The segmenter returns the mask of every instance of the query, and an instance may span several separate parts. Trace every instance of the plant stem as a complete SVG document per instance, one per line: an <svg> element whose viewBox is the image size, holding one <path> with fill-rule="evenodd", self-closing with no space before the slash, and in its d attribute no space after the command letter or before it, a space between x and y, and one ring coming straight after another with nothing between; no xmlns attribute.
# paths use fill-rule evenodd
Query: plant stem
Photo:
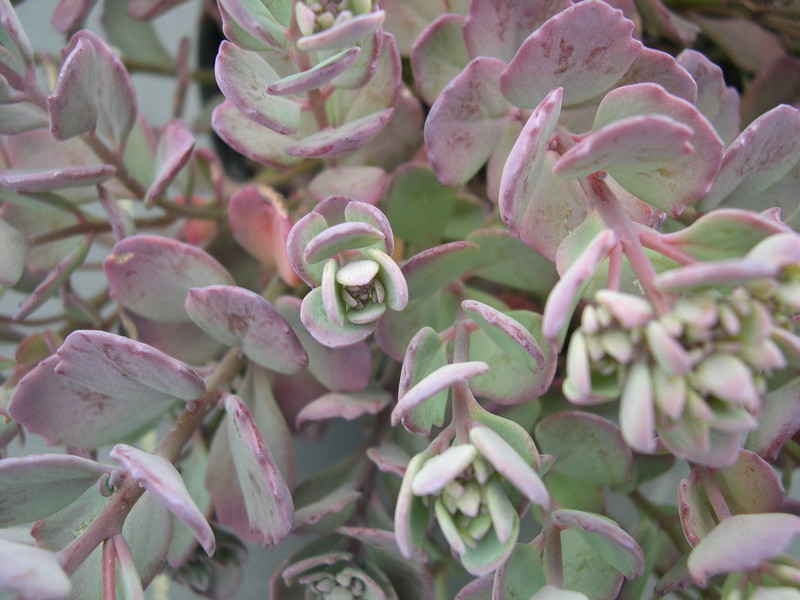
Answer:
<svg viewBox="0 0 800 600"><path fill-rule="evenodd" d="M719 522L721 522L731 516L730 509L724 497L711 472L708 468L699 466L695 468L711 506Z"/></svg>
<svg viewBox="0 0 800 600"><path fill-rule="evenodd" d="M188 404L155 449L153 455L163 457L174 463L179 457L182 449L202 423L205 417L216 405L223 391L240 370L244 363L243 355L238 348L231 348L219 363L207 383L207 391L201 398ZM64 570L70 576L99 544L121 532L125 519L135 504L146 490L131 478L126 478L97 516L77 538L58 553Z"/></svg>
<svg viewBox="0 0 800 600"><path fill-rule="evenodd" d="M610 229L616 234L645 294L652 304L656 315L662 315L669 311L666 296L653 285L656 273L654 268L644 251L637 228L623 209L614 195L600 176L587 176L579 180L591 203L596 209L606 225Z"/></svg>
<svg viewBox="0 0 800 600"><path fill-rule="evenodd" d="M115 571L116 555L114 542L113 538L109 538L103 541L102 558L102 596L103 600L116 600L116 590Z"/></svg>
<svg viewBox="0 0 800 600"><path fill-rule="evenodd" d="M562 548L560 536L560 532L553 523L549 512L545 510L542 513L542 525L545 542L545 550L546 556L544 564L547 583L558 588L563 588L564 580L562 556Z"/></svg>

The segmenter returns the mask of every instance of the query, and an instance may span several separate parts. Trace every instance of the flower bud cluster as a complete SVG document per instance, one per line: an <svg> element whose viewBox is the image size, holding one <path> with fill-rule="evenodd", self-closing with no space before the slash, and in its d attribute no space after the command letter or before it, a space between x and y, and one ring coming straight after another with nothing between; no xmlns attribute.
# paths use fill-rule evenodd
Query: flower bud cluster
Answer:
<svg viewBox="0 0 800 600"><path fill-rule="evenodd" d="M303 35L310 35L346 22L352 20L355 16L372 11L372 0L307 0L296 4L297 21Z"/></svg>
<svg viewBox="0 0 800 600"><path fill-rule="evenodd" d="M595 305L584 308L579 330L573 334L568 352L567 375L563 389L567 398L576 403L585 404L621 398L621 426L626 440L636 450L647 452L655 450L654 428L668 447L678 455L690 454L695 460L708 450L710 430L719 430L736 436L753 427L767 388L765 377L774 370L785 367L787 362L782 349L776 341L776 332L790 321L789 313L798 311L792 282L762 279L724 291L712 288L686 292L677 298L669 312L657 317L648 301L641 297L608 290L597 292ZM681 451L669 443L676 435L692 449Z"/></svg>

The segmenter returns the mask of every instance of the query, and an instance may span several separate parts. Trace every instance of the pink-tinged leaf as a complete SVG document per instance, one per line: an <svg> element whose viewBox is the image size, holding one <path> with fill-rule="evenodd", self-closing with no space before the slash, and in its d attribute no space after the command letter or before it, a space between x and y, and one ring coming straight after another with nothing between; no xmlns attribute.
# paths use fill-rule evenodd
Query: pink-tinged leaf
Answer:
<svg viewBox="0 0 800 600"><path fill-rule="evenodd" d="M784 385L768 393L762 402L762 408L756 428L748 435L746 447L755 452L766 460L771 462L775 460L784 444L793 437L800 427L800 379L794 378Z"/></svg>
<svg viewBox="0 0 800 600"><path fill-rule="evenodd" d="M308 366L308 357L286 321L268 301L254 292L235 286L215 285L189 290L185 304L187 314L204 331L219 341L231 346L240 346L248 358L265 368L285 374L293 374Z"/></svg>
<svg viewBox="0 0 800 600"><path fill-rule="evenodd" d="M247 50L261 51L282 48L286 45L285 37L287 21L281 25L265 3L257 0L220 0L218 7L222 21L222 29L226 37L237 45Z"/></svg>
<svg viewBox="0 0 800 600"><path fill-rule="evenodd" d="M800 110L787 105L781 105L764 114L746 128L725 152L719 172L710 190L700 203L701 210L710 210L722 202L745 208L756 208L760 206L752 200L788 174L800 159Z"/></svg>
<svg viewBox="0 0 800 600"><path fill-rule="evenodd" d="M381 472L394 474L402 478L410 458L409 454L400 446L390 441L386 441L377 446L370 447L366 453L369 458Z"/></svg>
<svg viewBox="0 0 800 600"><path fill-rule="evenodd" d="M293 506L291 494L276 467L269 449L265 446L254 424L246 407L238 397L232 395L227 397L225 404L228 420L227 426L231 451L239 485L243 496L251 534L259 538L263 545L275 545L287 536L291 530L293 521Z"/></svg>
<svg viewBox="0 0 800 600"><path fill-rule="evenodd" d="M758 71L748 84L741 98L741 116L743 124L748 124L773 108L781 104L793 105L797 96L797 91L800 87L800 60L793 55L787 54L775 60L771 63ZM735 89L730 88L726 90L736 98L735 107L739 108L739 96ZM730 144L733 138L727 140ZM733 137L739 132L736 130Z"/></svg>
<svg viewBox="0 0 800 600"><path fill-rule="evenodd" d="M49 124L49 118L47 112L37 105L27 102L18 102L11 104L0 104L0 133L10 135L28 132L45 127Z"/></svg>
<svg viewBox="0 0 800 600"><path fill-rule="evenodd" d="M260 126L249 119L227 100L222 104L216 107L212 114L212 128L224 141L234 149L249 158L259 163L278 168L285 168L298 164L302 159L286 154L286 149L296 142L296 140Z"/></svg>
<svg viewBox="0 0 800 600"><path fill-rule="evenodd" d="M54 89L47 102L51 120L51 131L56 139L64 139L92 130L107 141L116 151L121 152L136 119L137 110L135 93L126 69L122 62L103 40L87 30L82 30L74 35L65 51L66 57ZM73 93L82 98L80 102L73 102Z"/></svg>
<svg viewBox="0 0 800 600"><path fill-rule="evenodd" d="M463 16L456 14L446 13L439 16L424 29L414 43L411 53L411 68L420 94L427 104L432 105L439 94L452 79L460 73L470 60L462 36Z"/></svg>
<svg viewBox="0 0 800 600"><path fill-rule="evenodd" d="M651 114L659 114L669 117L690 127L694 134L688 141L694 147L694 153L677 158L659 169L640 173L611 171L610 173L621 186L642 200L674 216L680 213L688 203L706 194L711 187L720 165L722 154L722 142L707 119L691 104L666 92L661 86L650 83L642 83L612 90L601 101L595 118L594 129L599 129L615 121L629 117Z"/></svg>
<svg viewBox="0 0 800 600"><path fill-rule="evenodd" d="M653 386L648 366L645 362L640 360L631 367L620 401L620 429L623 437L633 450L646 454L653 453L657 448L655 429L656 418L653 394Z"/></svg>
<svg viewBox="0 0 800 600"><path fill-rule="evenodd" d="M712 18L704 17L699 14L693 14L692 19L702 27L703 33L723 49L726 55L739 67L745 71L752 73L757 73L766 68L774 61L785 55L786 51L778 37L773 33L763 28L753 20L742 17L726 18Z"/></svg>
<svg viewBox="0 0 800 600"><path fill-rule="evenodd" d="M2 45L24 63L28 65L33 65L33 51L29 40L10 2L4 0L0 5L0 22L3 32L0 36L2 39Z"/></svg>
<svg viewBox="0 0 800 600"><path fill-rule="evenodd" d="M693 133L690 127L669 117L658 115L641 115L616 121L588 135L559 158L553 168L553 173L565 178L574 178L581 177L600 170L606 170L615 175L619 173L638 173L655 170L683 155L689 154L694 150L688 141Z"/></svg>
<svg viewBox="0 0 800 600"><path fill-rule="evenodd" d="M53 552L30 545L0 539L0 590L21 598L41 600L66 600L71 597L72 586L69 577L63 570L57 555Z"/></svg>
<svg viewBox="0 0 800 600"><path fill-rule="evenodd" d="M409 463L404 476L398 493L394 516L394 530L398 546L404 558L411 558L422 545L430 514L430 509L423 504L422 500L412 493L411 484L412 480L432 454L430 449L414 456Z"/></svg>
<svg viewBox="0 0 800 600"><path fill-rule="evenodd" d="M346 482L340 487L334 490L320 499L305 505L296 509L294 527L307 529L307 526L316 524L327 515L336 515L341 514L352 504L362 496L361 492L353 488L352 483Z"/></svg>
<svg viewBox="0 0 800 600"><path fill-rule="evenodd" d="M133 447L118 443L108 455L126 468L126 476L130 477L150 492L176 516L188 526L209 556L213 555L216 546L213 532L207 520L194 503L177 469L165 458L144 452Z"/></svg>
<svg viewBox="0 0 800 600"><path fill-rule="evenodd" d="M442 183L454 187L461 185L470 179L486 162L503 133L509 120L509 105L499 92L498 85L500 73L505 65L500 59L479 57L470 62L442 91L431 108L424 129L425 145L430 163Z"/></svg>
<svg viewBox="0 0 800 600"><path fill-rule="evenodd" d="M546 303L543 315L543 335L558 348L562 345L568 324L581 296L581 290L601 261L608 256L611 249L617 242L616 235L610 230L605 230L597 234L594 238L563 275L551 292Z"/></svg>
<svg viewBox="0 0 800 600"><path fill-rule="evenodd" d="M737 572L756 568L762 563L782 553L795 537L800 534L800 517L790 514L769 513L767 514L737 515L726 518L695 547L689 556L688 567L694 581L702 587L706 586L709 578L719 573Z"/></svg>
<svg viewBox="0 0 800 600"><path fill-rule="evenodd" d="M52 94L48 99L48 109L51 121L51 132L56 139L63 140L87 132L94 132L97 123L99 108L97 101L97 92L94 85L98 77L98 59L94 44L89 40L78 38L71 51L66 57Z"/></svg>
<svg viewBox="0 0 800 600"><path fill-rule="evenodd" d="M629 479L633 458L630 448L625 444L618 427L614 424L592 413L572 411L563 411L546 417L536 424L535 436L542 452L553 456L557 459L552 469L578 479L607 485L622 484Z"/></svg>
<svg viewBox="0 0 800 600"><path fill-rule="evenodd" d="M368 248L364 253L365 258L377 264L380 268L377 279L381 281L385 290L385 305L392 310L397 311L401 311L406 308L409 300L409 296L408 285L401 269L394 260L386 253L373 248Z"/></svg>
<svg viewBox="0 0 800 600"><path fill-rule="evenodd" d="M152 393L188 401L200 398L206 391L205 383L199 375L183 363L141 342L99 330L79 330L71 333L57 352L60 361L54 371L98 393L134 399L141 393Z"/></svg>
<svg viewBox="0 0 800 600"><path fill-rule="evenodd" d="M504 477L531 502L546 509L550 504L550 496L544 484L531 463L522 456L499 434L488 427L478 426L470 429L469 434L470 441L477 447L481 455Z"/></svg>
<svg viewBox="0 0 800 600"><path fill-rule="evenodd" d="M296 286L299 280L288 260L286 252L286 244L291 224L283 198L266 186L248 185L238 190L228 201L228 221L235 239L241 245L264 266L277 270L284 282L291 286Z"/></svg>
<svg viewBox="0 0 800 600"><path fill-rule="evenodd" d="M195 437L180 461L180 474L192 499L203 515L210 515L213 508L210 495L205 486L205 477L208 466L208 451L205 442ZM170 544L167 560L170 566L177 569L186 564L195 553L198 546L198 542L193 533L179 518L173 516L173 534Z"/></svg>
<svg viewBox="0 0 800 600"><path fill-rule="evenodd" d="M694 104L698 96L698 85L687 70L670 54L650 48L644 47L628 70L615 84L617 88L637 83L656 83L661 85L667 92Z"/></svg>
<svg viewBox="0 0 800 600"><path fill-rule="evenodd" d="M499 197L499 206L502 219L511 232L520 237L523 221L532 199L530 194L535 188L542 171L546 151L549 147L550 139L558 122L560 112L563 91L559 87L550 92L541 102L531 114L513 146L504 167L500 182Z"/></svg>
<svg viewBox="0 0 800 600"><path fill-rule="evenodd" d="M155 162L156 168L155 178L145 196L145 206L151 206L160 195L166 190L168 186L190 159L195 143L194 138L184 122L173 120L168 123L161 129Z"/></svg>
<svg viewBox="0 0 800 600"><path fill-rule="evenodd" d="M419 471L413 477L411 487L413 493L418 496L428 496L437 495L442 492L447 485L454 481L468 469L478 455L478 450L473 444L459 444L450 447L426 461Z"/></svg>
<svg viewBox="0 0 800 600"><path fill-rule="evenodd" d="M492 600L492 592L495 574L489 573L470 582L459 591L454 598L454 600Z"/></svg>
<svg viewBox="0 0 800 600"><path fill-rule="evenodd" d="M32 293L21 304L12 317L16 320L22 320L39 307L60 290L73 273L83 262L86 257L91 246L91 238L86 236L79 247L74 249L61 260L45 277L36 287Z"/></svg>
<svg viewBox="0 0 800 600"><path fill-rule="evenodd" d="M548 2L542 2L535 0L527 0L519 2L496 2L492 0L480 0L470 2L463 30L464 41L471 56L489 56L498 58L507 62L511 60L525 39L551 17L570 7L571 3L566 0L559 0Z"/></svg>
<svg viewBox="0 0 800 600"><path fill-rule="evenodd" d="M8 407L8 413L29 432L41 435L48 445L62 445L86 448L96 448L102 445L119 442L140 431L146 426L150 425L175 402L174 398L142 386L140 393L129 399L96 392L62 375L58 375L54 369L59 360L58 356L52 356L40 363L21 380L14 393Z"/></svg>
<svg viewBox="0 0 800 600"><path fill-rule="evenodd" d="M405 423L411 411L425 401L455 384L487 372L488 368L486 363L474 361L450 364L441 367L427 375L407 391L404 395L399 398L391 416L392 425L397 425L401 420Z"/></svg>
<svg viewBox="0 0 800 600"><path fill-rule="evenodd" d="M332 321L325 306L323 288L317 287L309 292L302 301L301 308L301 320L311 335L320 343L331 348L343 348L362 341L369 337L375 328L375 322L359 324L344 319L339 325Z"/></svg>
<svg viewBox="0 0 800 600"><path fill-rule="evenodd" d="M9 224L4 220L0 219L0 286L14 286L20 278L23 272L25 265L25 258L28 248L28 242L26 236Z"/></svg>
<svg viewBox="0 0 800 600"><path fill-rule="evenodd" d="M182 0L130 0L128 3L128 11L131 17L138 19L149 20L161 14L180 2Z"/></svg>
<svg viewBox="0 0 800 600"><path fill-rule="evenodd" d="M0 527L6 527L28 523L47 517L68 505L96 482L101 475L110 472L110 468L94 461L70 455L46 454L38 454L29 456L5 458L0 462Z"/></svg>
<svg viewBox="0 0 800 600"><path fill-rule="evenodd" d="M309 240L303 251L302 259L306 263L314 264L328 259L345 250L358 249L381 242L385 239L385 234L370 224L362 222L348 222L331 226Z"/></svg>
<svg viewBox="0 0 800 600"><path fill-rule="evenodd" d="M120 203L113 197L109 193L104 186L98 186L98 197L106 217L117 241L134 234L135 230L135 224L132 215L121 207Z"/></svg>
<svg viewBox="0 0 800 600"><path fill-rule="evenodd" d="M330 85L340 90L353 90L357 95L365 91L361 88L375 88L373 78L380 68L381 57L385 54L384 50L390 45L396 54L396 44L392 36L385 33L383 29L379 29L359 42L357 46L362 50L350 66L331 80ZM334 50L321 52L323 56ZM383 104L380 108L384 108L392 104ZM340 110L345 107L339 106L335 108Z"/></svg>
<svg viewBox="0 0 800 600"><path fill-rule="evenodd" d="M744 259L728 259L711 262L695 263L667 271L656 277L656 284L659 288L672 291L698 289L713 287L720 285L734 285L761 278L774 276L777 272L776 267L761 260Z"/></svg>
<svg viewBox="0 0 800 600"><path fill-rule="evenodd" d="M375 205L381 198L387 183L388 177L385 170L379 167L363 165L364 166L332 166L320 172L309 184L308 189L317 201L321 201L325 198L335 194L341 194L355 201Z"/></svg>
<svg viewBox="0 0 800 600"><path fill-rule="evenodd" d="M702 487L698 484L699 478L697 470L693 470L690 475L680 481L677 499L681 525L685 537L691 547L695 546L717 525L717 520L709 504L709 500Z"/></svg>
<svg viewBox="0 0 800 600"><path fill-rule="evenodd" d="M471 242L460 241L439 245L419 253L411 258L403 265L402 270L408 284L410 298L422 298L430 295L456 280L470 267L479 249L477 245Z"/></svg>
<svg viewBox="0 0 800 600"><path fill-rule="evenodd" d="M11 169L0 172L0 186L5 187L20 193L37 193L48 192L61 189L95 185L106 181L116 173L115 166L108 164L101 164L97 165L80 166L51 169Z"/></svg>
<svg viewBox="0 0 800 600"><path fill-rule="evenodd" d="M286 248L287 258L295 273L312 288L320 285L322 281L322 274L325 263L310 264L304 259L305 250L310 242L328 228L328 220L319 212L314 210L300 218L289 231L286 240Z"/></svg>
<svg viewBox="0 0 800 600"><path fill-rule="evenodd" d="M387 124L393 113L394 108L387 108L376 113L365 116L331 129L324 130L306 137L286 148L286 152L292 156L307 158L315 158L339 156L349 153L361 147L378 134Z"/></svg>
<svg viewBox="0 0 800 600"><path fill-rule="evenodd" d="M647 0L636 5L641 12L641 16L648 25L648 32L655 36L662 35L676 42L681 46L691 46L700 30L696 24L669 10L661 0Z"/></svg>
<svg viewBox="0 0 800 600"><path fill-rule="evenodd" d="M398 397L403 397L411 388L424 379L428 375L447 364L445 345L441 337L431 327L423 327L414 335L405 351L398 389ZM448 392L446 389L433 395L410 411L404 418L404 426L412 432L429 435L432 425L442 426L447 405Z"/></svg>
<svg viewBox="0 0 800 600"><path fill-rule="evenodd" d="M591 98L612 86L627 70L642 50L642 44L632 37L633 22L625 18L621 12L598 0L590 0L576 4L552 17L526 39L500 77L500 88L504 96L514 105L525 108L533 108L554 89L560 87L564 88L564 103L569 106Z"/></svg>
<svg viewBox="0 0 800 600"><path fill-rule="evenodd" d="M641 574L644 567L644 555L641 548L634 539L614 522L603 516L576 510L560 509L552 513L553 523L560 528L572 528L579 532L581 536L595 551L601 557L628 579Z"/></svg>
<svg viewBox="0 0 800 600"><path fill-rule="evenodd" d="M268 85L278 80L279 76L274 70L258 53L242 49L227 41L222 41L215 64L215 75L221 90L228 100L248 118L254 122L278 133L288 135L297 132L300 122L301 105L293 99L267 94L264 90L264 84Z"/></svg>
<svg viewBox="0 0 800 600"><path fill-rule="evenodd" d="M588 597L584 593L558 588L550 585L546 585L541 588L532 596L530 600L588 600Z"/></svg>
<svg viewBox="0 0 800 600"><path fill-rule="evenodd" d="M139 235L124 239L116 244L104 263L104 270L110 286L110 295L122 305L146 317L162 321L190 321L183 305L190 288L214 285L230 285L234 283L229 273L211 256L199 248L164 237L151 235Z"/></svg>
<svg viewBox="0 0 800 600"><path fill-rule="evenodd" d="M732 143L739 131L740 118L739 113L739 95L735 89L726 86L721 68L710 60L703 54L691 49L686 49L677 56L677 63L686 70L697 83L697 97L694 102L700 112L711 122L715 129L727 146ZM673 90L667 90L677 96Z"/></svg>
<svg viewBox="0 0 800 600"><path fill-rule="evenodd" d="M279 96L290 94L295 94L319 88L328 83L335 77L343 72L356 60L361 52L360 47L352 47L336 54L328 59L324 60L305 71L282 78L267 85L266 90L268 94Z"/></svg>
<svg viewBox="0 0 800 600"><path fill-rule="evenodd" d="M297 298L289 297L280 297L276 303L276 307L294 330L309 358L308 370L322 385L335 392L355 392L365 388L371 376L372 368L372 355L366 343L362 342L343 348L336 349L325 346L314 339L303 325L300 316L301 301Z"/></svg>
<svg viewBox="0 0 800 600"><path fill-rule="evenodd" d="M296 422L298 429L308 421L325 420L335 418L342 418L348 420L354 420L366 414L376 414L388 405L393 399L391 395L382 391L366 390L347 394L337 393L326 394L306 405L298 414Z"/></svg>
<svg viewBox="0 0 800 600"><path fill-rule="evenodd" d="M302 50L337 50L357 43L373 33L384 23L385 13L380 10L369 13L355 16L351 19L314 34L302 37L297 40L297 46Z"/></svg>

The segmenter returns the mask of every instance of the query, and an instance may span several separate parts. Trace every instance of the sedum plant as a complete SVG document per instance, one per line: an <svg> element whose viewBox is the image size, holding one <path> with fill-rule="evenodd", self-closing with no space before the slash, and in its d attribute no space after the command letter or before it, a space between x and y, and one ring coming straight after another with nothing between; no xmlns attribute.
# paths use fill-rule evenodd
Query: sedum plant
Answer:
<svg viewBox="0 0 800 600"><path fill-rule="evenodd" d="M33 48L10 0L0 2L0 596L28 600L140 600L155 580L161 597L248 597L238 586L249 548L278 546L283 562L257 580L258 596L281 600L605 600L655 597L757 600L800 598L800 563L792 548L800 531L795 475L800 464L800 236L800 114L797 9L780 3L565 0L221 0L195 3L203 16L201 34L171 55L160 43L154 23L181 0L61 0L50 18L65 42L60 57ZM331 457L331 467L300 477L294 446L302 437L313 445L340 420L357 421L357 450ZM137 71L174 78L174 119L150 124L138 110ZM204 88L204 111L189 115L182 98L195 84ZM87 17L101 13L102 32L86 29ZM190 48L212 61L191 67Z"/></svg>

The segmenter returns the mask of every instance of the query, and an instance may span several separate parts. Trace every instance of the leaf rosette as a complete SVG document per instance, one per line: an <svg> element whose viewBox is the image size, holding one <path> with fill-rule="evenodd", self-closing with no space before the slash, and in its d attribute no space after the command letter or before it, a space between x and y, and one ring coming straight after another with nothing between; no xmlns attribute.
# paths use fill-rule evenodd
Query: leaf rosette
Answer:
<svg viewBox="0 0 800 600"><path fill-rule="evenodd" d="M349 200L340 196L333 196L320 203L313 211L298 221L289 233L287 251L290 262L299 276L314 289L302 300L301 319L313 337L326 346L334 348L349 346L368 338L387 309L402 311L408 303L408 288L400 268L390 256L393 249L393 235L388 221L381 211L368 204Z"/></svg>
<svg viewBox="0 0 800 600"><path fill-rule="evenodd" d="M483 575L492 571L507 560L515 546L519 534L520 516L529 502L545 507L549 505L550 499L548 492L535 469L538 465L538 455L524 457L498 433L489 427L479 425L469 430L469 442L452 445L439 453L438 448L447 437L440 437L426 451L413 457L406 470L396 506L395 527L398 545L405 556L411 556L413 549L419 545L426 528L431 508L441 531L454 553L458 555L466 570L475 575Z"/></svg>

